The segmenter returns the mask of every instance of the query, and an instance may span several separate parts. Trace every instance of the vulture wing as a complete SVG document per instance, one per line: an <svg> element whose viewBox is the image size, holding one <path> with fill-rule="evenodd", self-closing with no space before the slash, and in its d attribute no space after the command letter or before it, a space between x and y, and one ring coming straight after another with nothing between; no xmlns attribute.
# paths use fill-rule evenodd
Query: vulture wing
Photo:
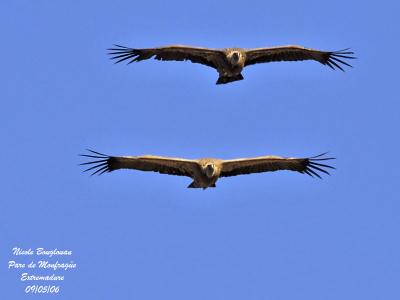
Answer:
<svg viewBox="0 0 400 300"><path fill-rule="evenodd" d="M341 64L351 67L353 66L343 60L348 59L355 59L353 55L354 53L345 49L337 51L329 52L310 49L298 46L281 46L279 47L250 49L246 50L246 61L245 66L260 63L283 61L291 61L314 60L328 66L333 69L337 68L343 71L344 70Z"/></svg>
<svg viewBox="0 0 400 300"><path fill-rule="evenodd" d="M116 60L116 63L129 60L128 64L134 62L149 59L153 57L158 60L175 61L184 61L188 60L194 63L198 63L216 68L216 61L220 59L224 59L225 57L223 50L206 48L195 47L180 45L176 45L154 48L138 49L130 48L118 45L115 45L116 48L108 49L110 55L114 55L111 58Z"/></svg>
<svg viewBox="0 0 400 300"><path fill-rule="evenodd" d="M178 158L173 158L147 155L145 156L122 156L118 157L105 155L91 150L87 150L92 154L82 154L81 156L92 158L96 160L83 163L81 165L94 165L83 171L93 171L92 175L96 174L100 175L106 172L110 172L119 169L133 169L137 170L158 172L162 174L185 176L191 177L194 169L198 167L197 161Z"/></svg>
<svg viewBox="0 0 400 300"><path fill-rule="evenodd" d="M320 163L322 161L335 159L328 157L321 157L327 153L309 158L285 158L277 156L268 156L252 158L247 158L230 160L226 160L223 162L220 177L225 177L245 174L284 170L289 170L307 174L312 177L314 176L321 178L320 174L318 174L318 171L329 175L329 172L323 168L327 168L334 169L334 167Z"/></svg>

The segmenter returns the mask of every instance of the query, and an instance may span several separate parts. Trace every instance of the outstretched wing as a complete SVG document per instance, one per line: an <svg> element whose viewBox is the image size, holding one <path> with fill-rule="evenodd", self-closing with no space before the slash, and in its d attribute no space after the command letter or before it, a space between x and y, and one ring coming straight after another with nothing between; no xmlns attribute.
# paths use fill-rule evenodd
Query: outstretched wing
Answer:
<svg viewBox="0 0 400 300"><path fill-rule="evenodd" d="M320 174L317 173L320 172L330 175L326 168L335 169L334 167L321 163L321 161L330 160L335 159L330 157L323 157L326 153L320 155L308 158L285 158L277 156L266 156L262 157L227 160L223 162L220 177L225 177L245 174L285 170L289 170L307 174L312 177L314 176L321 178Z"/></svg>
<svg viewBox="0 0 400 300"><path fill-rule="evenodd" d="M291 61L314 60L328 66L333 69L337 68L344 71L341 64L352 67L345 59L354 59L353 52L349 51L349 48L332 52L315 50L298 46L279 46L281 47L261 48L250 49L246 50L246 59L245 66L260 63L283 61Z"/></svg>
<svg viewBox="0 0 400 300"><path fill-rule="evenodd" d="M217 68L216 61L225 57L224 51L217 49L204 48L179 45L175 45L155 48L137 49L125 47L126 46L115 45L116 48L108 49L110 55L112 55L111 59L115 59L116 63L129 60L128 64L134 62L149 59L153 57L158 60L175 61L184 61L188 60L194 63L198 63L212 67Z"/></svg>
<svg viewBox="0 0 400 300"><path fill-rule="evenodd" d="M185 176L191 177L193 173L194 168L198 167L196 161L178 158L174 158L155 156L119 156L121 157L114 156L110 156L91 150L87 150L92 154L81 154L81 156L92 158L95 160L79 164L81 165L93 165L83 171L93 171L92 175L98 174L98 175L120 169L133 169L137 170L158 172L162 174Z"/></svg>

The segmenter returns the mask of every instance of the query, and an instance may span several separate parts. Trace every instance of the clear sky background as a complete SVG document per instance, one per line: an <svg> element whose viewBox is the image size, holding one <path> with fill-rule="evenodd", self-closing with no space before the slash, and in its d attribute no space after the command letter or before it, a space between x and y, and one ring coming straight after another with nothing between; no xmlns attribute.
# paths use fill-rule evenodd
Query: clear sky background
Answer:
<svg viewBox="0 0 400 300"><path fill-rule="evenodd" d="M0 126L1 141L0 238L1 299L25 299L25 284L19 280L21 271L7 269L13 247L71 249L78 269L66 273L58 299L272 299L277 300L312 299L400 299L400 208L398 164L399 141L398 52L400 48L399 4L395 1L370 2L366 1L130 1L14 1L0 2L1 53ZM200 190L186 188L191 179L127 170L91 177L78 164L86 160L78 156L87 148L113 155L135 155L150 154L191 158L214 157L225 159L266 155L309 157L329 150L337 170L320 180L293 172L268 173L220 179L216 189ZM255 47L294 44L325 50L336 50L351 47L358 58L346 72L334 71L315 62L280 63L251 66L243 72L245 80L222 86L214 85L218 75L213 69L190 63L147 61L132 65L112 64L105 51L115 43L140 48L177 43L213 47Z"/></svg>

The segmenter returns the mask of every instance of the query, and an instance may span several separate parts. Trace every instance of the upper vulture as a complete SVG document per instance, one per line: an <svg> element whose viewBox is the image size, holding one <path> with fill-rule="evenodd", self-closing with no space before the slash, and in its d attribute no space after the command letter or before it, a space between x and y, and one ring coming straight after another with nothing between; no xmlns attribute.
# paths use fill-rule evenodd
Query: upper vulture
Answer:
<svg viewBox="0 0 400 300"><path fill-rule="evenodd" d="M219 73L219 77L216 84L223 84L244 79L241 73L242 69L247 66L259 63L275 62L280 61L291 61L314 60L328 66L333 69L337 68L344 71L341 64L351 67L351 65L343 60L348 59L354 59L353 53L347 49L336 51L321 51L294 45L252 49L234 48L216 49L179 45L175 45L153 48L138 49L115 45L115 48L108 49L110 54L117 63L122 61L129 60L129 63L149 59L153 57L158 60L177 61L184 61L189 60L194 63L199 63L216 69Z"/></svg>
<svg viewBox="0 0 400 300"><path fill-rule="evenodd" d="M215 187L216 181L221 177L227 177L245 174L284 170L289 170L307 174L321 178L319 172L330 174L325 168L335 169L333 167L320 162L335 159L330 157L324 157L325 153L317 156L306 158L287 158L276 156L267 156L251 158L245 158L229 160L225 160L210 158L204 158L195 160L147 155L143 156L109 156L90 150L91 154L82 154L82 156L96 159L91 161L80 164L83 165L93 165L84 171L94 170L92 174L101 174L119 169L132 169L144 171L151 171L169 175L188 176L194 180L187 188L204 188Z"/></svg>

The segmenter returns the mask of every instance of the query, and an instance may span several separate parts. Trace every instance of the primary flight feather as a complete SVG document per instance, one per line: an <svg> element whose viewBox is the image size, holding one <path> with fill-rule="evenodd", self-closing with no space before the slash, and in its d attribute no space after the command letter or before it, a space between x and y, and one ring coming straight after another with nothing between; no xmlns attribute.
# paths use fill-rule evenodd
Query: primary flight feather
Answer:
<svg viewBox="0 0 400 300"><path fill-rule="evenodd" d="M333 69L337 68L344 71L343 65L351 67L349 63L344 60L349 59L354 59L353 53L347 49L336 51L321 51L294 45L264 48L245 49L241 48L231 48L217 49L187 46L183 45L175 45L153 48L136 49L118 45L113 48L109 49L109 53L116 62L128 61L128 63L136 62L149 59L153 57L158 60L165 61L184 61L188 60L194 63L199 63L216 69L219 73L219 77L216 84L223 84L244 79L241 73L244 67L259 63L286 61L291 61L314 60Z"/></svg>
<svg viewBox="0 0 400 300"><path fill-rule="evenodd" d="M92 175L97 174L99 175L107 172L111 172L120 169L129 169L158 172L162 174L185 176L192 178L193 182L187 188L204 188L215 187L216 181L221 177L226 177L246 174L284 170L290 170L321 178L319 172L330 175L326 169L334 169L334 167L320 162L335 159L330 157L324 157L325 153L317 156L306 158L287 158L276 156L267 156L251 158L245 158L229 160L224 160L212 158L204 158L195 160L189 159L167 157L147 155L141 156L109 156L89 149L90 154L82 154L81 156L95 159L80 165L92 165L84 171L93 171Z"/></svg>

